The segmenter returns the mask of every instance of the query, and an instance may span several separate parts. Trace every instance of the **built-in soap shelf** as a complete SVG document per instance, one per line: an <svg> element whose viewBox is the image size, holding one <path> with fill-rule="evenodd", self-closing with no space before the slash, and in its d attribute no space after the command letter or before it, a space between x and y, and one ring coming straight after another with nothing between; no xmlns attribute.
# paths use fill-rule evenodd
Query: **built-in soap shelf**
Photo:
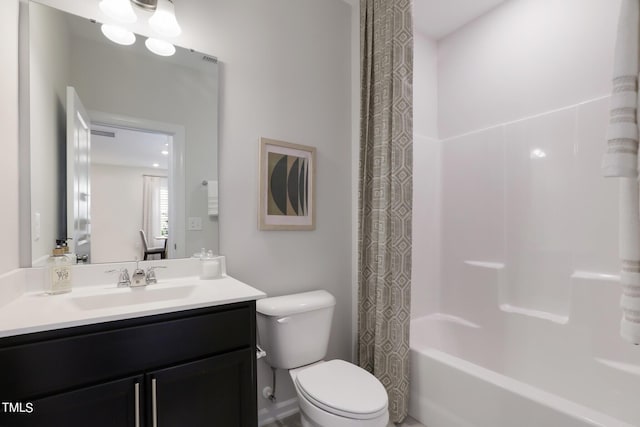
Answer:
<svg viewBox="0 0 640 427"><path fill-rule="evenodd" d="M501 262L476 261L474 260L468 260L464 261L464 263L470 266L489 269L498 270L502 270L505 268L505 264Z"/></svg>
<svg viewBox="0 0 640 427"><path fill-rule="evenodd" d="M538 310L515 306L508 304L500 304L499 308L501 311L509 313L517 314L549 321L560 324L567 324L569 320L569 316L564 315L560 315L546 311Z"/></svg>
<svg viewBox="0 0 640 427"><path fill-rule="evenodd" d="M504 262L477 260L465 260L464 265L487 273L476 277L483 284L481 292L475 288L470 288L468 292L480 292L474 299L485 305L496 305L503 312L548 321L565 326L574 318L581 318L582 312L588 303L588 299L582 288L586 286L593 287L616 285L620 279L619 275L595 271L576 270L567 278L571 283L571 295L565 312L553 312L546 310L541 310L534 307L524 307L509 301L509 292L507 280L507 266Z"/></svg>

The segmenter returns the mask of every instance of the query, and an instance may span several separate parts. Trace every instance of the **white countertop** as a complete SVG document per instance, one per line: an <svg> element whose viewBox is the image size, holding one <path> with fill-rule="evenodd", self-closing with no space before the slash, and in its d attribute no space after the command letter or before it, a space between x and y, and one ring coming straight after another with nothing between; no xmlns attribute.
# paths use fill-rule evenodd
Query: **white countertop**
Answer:
<svg viewBox="0 0 640 427"><path fill-rule="evenodd" d="M29 291L15 297L0 307L0 338L23 334L146 316L200 308L258 299L266 297L265 293L228 276L212 280L202 280L195 276L160 280L158 284L153 284L138 288L117 288L115 284L77 287L72 292L58 295L48 295L41 291Z"/></svg>

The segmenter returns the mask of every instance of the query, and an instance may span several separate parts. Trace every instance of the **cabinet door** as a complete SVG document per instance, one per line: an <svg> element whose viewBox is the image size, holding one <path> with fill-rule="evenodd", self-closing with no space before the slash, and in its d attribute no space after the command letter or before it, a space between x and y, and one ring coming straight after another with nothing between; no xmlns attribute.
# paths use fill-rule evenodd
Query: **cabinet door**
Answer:
<svg viewBox="0 0 640 427"><path fill-rule="evenodd" d="M232 352L148 373L148 387L150 399L150 425L154 427L216 427L257 427L256 399L255 395L253 369L255 354L249 349Z"/></svg>
<svg viewBox="0 0 640 427"><path fill-rule="evenodd" d="M112 427L116 426L131 427L137 427L142 426L142 397L143 377L131 377L124 379L105 383L54 395L32 401L32 412L14 413L3 412L0 416L0 426L23 427L50 427L54 426L75 427ZM24 401L23 408L27 405Z"/></svg>

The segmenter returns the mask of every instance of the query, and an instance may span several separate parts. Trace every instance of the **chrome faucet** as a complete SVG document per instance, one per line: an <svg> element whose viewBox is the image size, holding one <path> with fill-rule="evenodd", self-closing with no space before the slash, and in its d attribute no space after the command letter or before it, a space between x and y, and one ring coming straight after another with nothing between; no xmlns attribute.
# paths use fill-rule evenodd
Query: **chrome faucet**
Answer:
<svg viewBox="0 0 640 427"><path fill-rule="evenodd" d="M112 273L116 272L119 273L117 287L139 287L157 283L157 278L155 272L156 269L161 268L168 268L165 266L152 266L147 268L146 272L141 268L139 266L139 260L136 259L136 267L130 278L127 268L107 270L106 273Z"/></svg>
<svg viewBox="0 0 640 427"><path fill-rule="evenodd" d="M136 259L136 267L132 274L130 286L135 287L144 286L148 284L146 280L146 275L144 270L140 268L139 267L139 260Z"/></svg>

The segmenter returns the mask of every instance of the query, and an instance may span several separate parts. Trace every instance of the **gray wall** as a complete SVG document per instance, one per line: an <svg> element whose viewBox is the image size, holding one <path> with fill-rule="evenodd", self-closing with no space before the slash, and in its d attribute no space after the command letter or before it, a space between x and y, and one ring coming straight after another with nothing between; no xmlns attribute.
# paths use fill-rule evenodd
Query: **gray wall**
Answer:
<svg viewBox="0 0 640 427"><path fill-rule="evenodd" d="M2 135L2 156L0 156L0 183L0 198L4 206L0 211L0 222L3 226L3 235L5 243L0 250L0 274L18 268L19 262L19 237L18 196L19 182L18 159L18 0L0 1L0 25L3 29L3 43L0 43L0 55L3 59L3 63L0 69L0 135Z"/></svg>
<svg viewBox="0 0 640 427"><path fill-rule="evenodd" d="M31 179L31 214L39 213L41 222L41 234L39 239L32 233L32 260L43 262L51 253L56 239L65 237L66 221L63 210L67 203L61 203L61 195L66 187L66 103L66 89L70 79L70 49L65 19L58 13L49 8L37 8L30 11L30 25L42 31L30 32L30 101Z"/></svg>

